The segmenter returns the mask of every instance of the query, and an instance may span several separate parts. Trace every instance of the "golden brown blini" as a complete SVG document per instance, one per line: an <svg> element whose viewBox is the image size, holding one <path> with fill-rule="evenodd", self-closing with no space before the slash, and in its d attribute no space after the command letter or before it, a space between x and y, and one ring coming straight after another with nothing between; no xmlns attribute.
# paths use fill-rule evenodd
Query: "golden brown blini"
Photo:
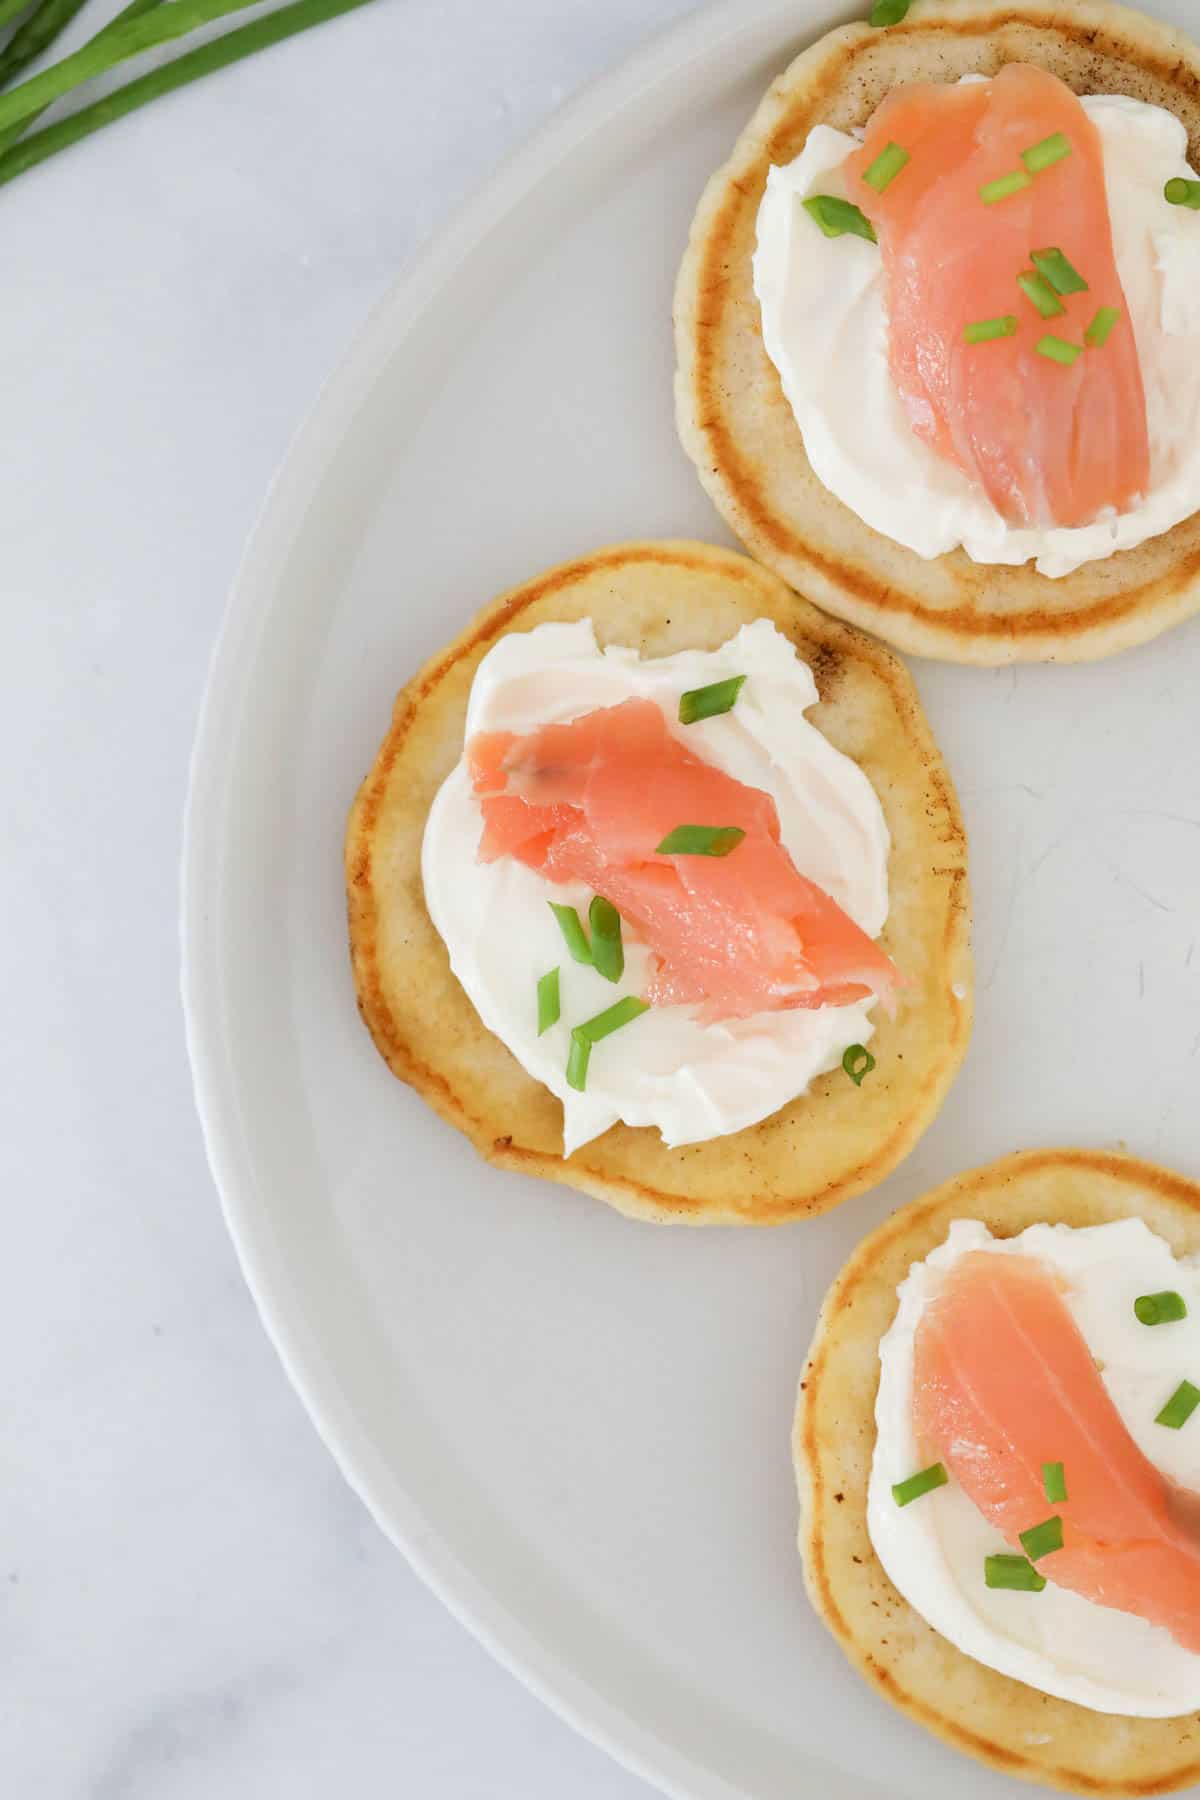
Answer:
<svg viewBox="0 0 1200 1800"><path fill-rule="evenodd" d="M832 31L781 73L700 201L675 291L677 421L682 441L717 509L751 552L815 602L912 653L971 663L1096 659L1148 639L1200 607L1200 514L1159 537L1054 580L1026 567L976 565L961 549L928 561L869 528L818 480L808 463L799 429L763 345L751 266L757 215L769 168L793 161L817 123L848 130L867 121L892 86L916 79L950 83L971 72L992 74L1009 61L1030 61L1053 72L1078 93L1122 93L1172 110L1188 129L1193 163L1200 152L1200 52L1180 32L1107 0L1006 0L919 0L902 24L880 31L862 22Z"/></svg>
<svg viewBox="0 0 1200 1800"><path fill-rule="evenodd" d="M552 570L495 600L398 695L391 727L350 814L345 852L351 947L360 1010L389 1066L494 1163L573 1185L641 1219L695 1223L770 1224L821 1212L881 1180L906 1155L936 1114L965 1053L973 1007L965 835L956 797L907 671L885 647L810 607L773 575L736 553L690 542L643 542L609 548ZM687 648L714 649L755 618L772 619L813 669L822 700L808 716L829 740L863 767L879 797L891 835L890 913L882 943L907 978L894 1019L876 1012L875 1072L858 1088L841 1071L816 1079L809 1092L757 1126L708 1142L669 1150L654 1130L617 1125L564 1160L561 1105L484 1026L451 971L447 952L425 908L420 865L422 835L434 794L461 756L468 695L479 660L503 633L591 617L600 644L622 644L655 658Z"/></svg>
<svg viewBox="0 0 1200 1800"><path fill-rule="evenodd" d="M878 1346L897 1312L897 1290L911 1267L943 1242L954 1219L981 1219L995 1237L1012 1237L1039 1221L1085 1227L1138 1216L1179 1255L1200 1252L1200 1184L1125 1155L1081 1150L1049 1150L1016 1155L958 1178L898 1211L859 1245L825 1299L800 1383L793 1442L801 1515L799 1540L808 1595L853 1664L894 1705L959 1749L1015 1776L1084 1795L1138 1796L1168 1793L1200 1780L1200 1720L1131 1718L1105 1715L1038 1692L969 1658L923 1620L892 1586L872 1548L867 1523L867 1487L875 1440L874 1408L879 1369Z"/></svg>

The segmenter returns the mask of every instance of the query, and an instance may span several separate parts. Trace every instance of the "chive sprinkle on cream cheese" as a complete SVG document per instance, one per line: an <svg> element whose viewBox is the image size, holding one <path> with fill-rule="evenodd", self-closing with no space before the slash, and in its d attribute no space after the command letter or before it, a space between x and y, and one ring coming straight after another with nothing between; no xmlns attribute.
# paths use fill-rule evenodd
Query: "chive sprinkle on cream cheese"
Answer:
<svg viewBox="0 0 1200 1800"><path fill-rule="evenodd" d="M560 969L556 967L539 978L537 986L538 1037L558 1022L561 1015L560 988Z"/></svg>
<svg viewBox="0 0 1200 1800"><path fill-rule="evenodd" d="M1178 1430L1188 1422L1200 1401L1200 1389L1185 1379L1179 1385L1156 1417L1155 1422L1168 1428Z"/></svg>
<svg viewBox="0 0 1200 1800"><path fill-rule="evenodd" d="M589 904L589 924L592 932L591 947L591 961L597 972L611 983L619 982L624 972L624 956L620 915L617 908L599 894Z"/></svg>
<svg viewBox="0 0 1200 1800"><path fill-rule="evenodd" d="M550 901L549 906L557 921L566 946L574 961L583 965L592 965L592 951L575 907Z"/></svg>
<svg viewBox="0 0 1200 1800"><path fill-rule="evenodd" d="M943 1464L939 1462L892 1486L892 1492L896 1505L902 1507L938 1488L948 1484L949 1476Z"/></svg>
<svg viewBox="0 0 1200 1800"><path fill-rule="evenodd" d="M873 226L859 208L849 201L831 195L813 195L803 201L804 208L814 220L826 237L833 238L848 234L860 236L874 243L878 241Z"/></svg>
<svg viewBox="0 0 1200 1800"><path fill-rule="evenodd" d="M1034 1563L1063 1547L1063 1523L1061 1517L1056 1515L1019 1534L1019 1540L1030 1562Z"/></svg>
<svg viewBox="0 0 1200 1800"><path fill-rule="evenodd" d="M1027 1558L1016 1554L996 1554L985 1558L985 1583L988 1588L1030 1592L1042 1592L1046 1586L1046 1578L1039 1574Z"/></svg>
<svg viewBox="0 0 1200 1800"><path fill-rule="evenodd" d="M1187 1307L1182 1295L1175 1291L1164 1291L1140 1296L1134 1300L1134 1312L1138 1321L1145 1326L1153 1326L1179 1321L1187 1317Z"/></svg>
<svg viewBox="0 0 1200 1800"><path fill-rule="evenodd" d="M747 679L746 675L738 675L700 688L687 691L681 695L678 710L679 723L687 725L724 714L732 710Z"/></svg>
<svg viewBox="0 0 1200 1800"><path fill-rule="evenodd" d="M648 1003L635 996L627 996L601 1013L573 1028L567 1068L567 1083L578 1091L585 1090L591 1051L594 1045L635 1020L649 1009Z"/></svg>

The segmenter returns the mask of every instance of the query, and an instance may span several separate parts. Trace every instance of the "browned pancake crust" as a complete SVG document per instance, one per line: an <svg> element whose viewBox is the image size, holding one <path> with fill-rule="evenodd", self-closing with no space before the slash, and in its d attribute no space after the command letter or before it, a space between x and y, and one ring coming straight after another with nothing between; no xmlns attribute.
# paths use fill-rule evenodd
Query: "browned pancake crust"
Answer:
<svg viewBox="0 0 1200 1800"><path fill-rule="evenodd" d="M956 798L909 675L885 647L799 601L776 577L737 553L682 541L612 547L558 568L497 599L399 694L390 731L351 811L345 849L352 959L360 1010L389 1066L496 1164L568 1183L640 1218L693 1223L773 1224L824 1210L880 1181L910 1149L936 1113L967 1048L972 1008L965 836ZM822 700L809 716L834 744L859 762L877 789L891 833L891 915L882 941L909 979L894 1019L880 1018L872 1045L879 1067L859 1089L840 1072L818 1078L808 1094L754 1127L707 1143L669 1150L653 1130L617 1126L564 1160L561 1104L487 1031L457 981L425 907L420 870L421 837L436 790L461 756L468 694L478 662L500 635L549 621L593 618L599 642L632 645L650 657L721 645L746 622L770 617L814 669Z"/></svg>
<svg viewBox="0 0 1200 1800"><path fill-rule="evenodd" d="M1031 61L1053 71L1077 92L1120 92L1166 107L1184 120L1194 161L1200 153L1200 54L1182 34L1123 7L1090 0L1054 5L1028 0L992 5L975 0L920 0L902 24L881 32L861 23L834 31L801 56L778 79L701 200L676 289L677 413L681 438L718 510L753 554L818 603L915 654L986 663L1094 658L1147 639L1200 607L1200 514L1157 538L1053 581L1033 570L975 564L960 550L927 562L870 529L824 488L811 471L793 415L763 345L751 269L756 217L770 166L793 161L817 123L848 129L866 122L891 86L910 79L953 80L970 71L991 74L1009 61Z"/></svg>
<svg viewBox="0 0 1200 1800"><path fill-rule="evenodd" d="M1084 1227L1138 1215L1180 1255L1200 1251L1200 1184L1127 1155L1071 1149L1024 1152L958 1178L895 1214L859 1245L826 1297L800 1385L792 1446L801 1500L800 1545L809 1597L857 1669L892 1703L949 1743L986 1763L1024 1779L1084 1795L1145 1796L1173 1792L1200 1779L1200 1719L1193 1715L1167 1720L1115 1718L1046 1696L971 1660L930 1627L895 1590L874 1553L867 1530L867 1484L875 1440L874 1414L879 1342L896 1315L896 1290L911 1266L943 1242L953 1219L981 1219L996 1236L1009 1237L1040 1221Z"/></svg>

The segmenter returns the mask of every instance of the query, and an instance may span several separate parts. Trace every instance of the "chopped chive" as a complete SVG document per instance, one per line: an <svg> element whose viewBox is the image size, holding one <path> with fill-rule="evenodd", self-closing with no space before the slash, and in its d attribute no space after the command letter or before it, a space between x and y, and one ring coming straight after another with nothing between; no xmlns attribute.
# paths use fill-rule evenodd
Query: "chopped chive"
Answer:
<svg viewBox="0 0 1200 1800"><path fill-rule="evenodd" d="M1188 1310L1183 1297L1176 1291L1163 1291L1138 1297L1134 1303L1134 1313L1139 1322L1147 1326L1156 1326L1164 1323L1182 1320L1187 1316Z"/></svg>
<svg viewBox="0 0 1200 1800"><path fill-rule="evenodd" d="M882 194L910 160L910 153L897 143L891 141L864 173L863 180L876 192Z"/></svg>
<svg viewBox="0 0 1200 1800"><path fill-rule="evenodd" d="M1032 185L1032 176L1024 169L1012 171L981 186L979 190L979 195L984 204L995 204Z"/></svg>
<svg viewBox="0 0 1200 1800"><path fill-rule="evenodd" d="M592 934L591 959L598 973L610 982L618 982L624 971L624 960L620 914L611 902L597 894L591 902L588 916Z"/></svg>
<svg viewBox="0 0 1200 1800"><path fill-rule="evenodd" d="M556 967L539 978L537 985L538 1031L539 1036L558 1022L561 1014L560 993L560 969Z"/></svg>
<svg viewBox="0 0 1200 1800"><path fill-rule="evenodd" d="M1184 1379L1156 1417L1155 1422L1172 1429L1180 1429L1190 1418L1200 1401L1200 1389Z"/></svg>
<svg viewBox="0 0 1200 1800"><path fill-rule="evenodd" d="M1099 309L1088 326L1084 335L1086 344L1092 347L1101 347L1107 342L1112 330L1122 317L1120 309L1108 305Z"/></svg>
<svg viewBox="0 0 1200 1800"><path fill-rule="evenodd" d="M1046 1587L1046 1580L1025 1557L1014 1554L998 1554L985 1557L985 1582L987 1587L994 1589L1006 1589L1018 1591L1040 1592Z"/></svg>
<svg viewBox="0 0 1200 1800"><path fill-rule="evenodd" d="M583 1037L590 1044L594 1044L630 1023L649 1009L649 1003L636 996L631 995L623 998L601 1013L575 1027L575 1033Z"/></svg>
<svg viewBox="0 0 1200 1800"><path fill-rule="evenodd" d="M572 1032L566 1075L567 1084L577 1091L585 1091L591 1051L591 1041L576 1027Z"/></svg>
<svg viewBox="0 0 1200 1800"><path fill-rule="evenodd" d="M1019 327L1019 320L1013 315L1005 315L967 324L964 328L964 340L969 344L978 344L1015 335Z"/></svg>
<svg viewBox="0 0 1200 1800"><path fill-rule="evenodd" d="M1044 1490L1046 1499L1055 1504L1064 1503L1068 1497L1065 1479L1064 1465L1061 1461L1053 1463L1043 1463L1042 1468Z"/></svg>
<svg viewBox="0 0 1200 1800"><path fill-rule="evenodd" d="M907 14L912 0L876 0L869 17L869 25L879 28L890 26L901 22Z"/></svg>
<svg viewBox="0 0 1200 1800"><path fill-rule="evenodd" d="M1053 334L1048 334L1039 340L1035 348L1037 353L1064 366L1072 366L1082 353L1082 346L1074 344Z"/></svg>
<svg viewBox="0 0 1200 1800"><path fill-rule="evenodd" d="M862 1044L854 1044L847 1048L842 1059L842 1067L844 1071L856 1085L861 1087L863 1079L876 1068L876 1060Z"/></svg>
<svg viewBox="0 0 1200 1800"><path fill-rule="evenodd" d="M1187 207L1193 210L1200 210L1200 181L1176 177L1167 181L1164 188L1164 196L1170 204Z"/></svg>
<svg viewBox="0 0 1200 1800"><path fill-rule="evenodd" d="M649 1009L648 1003L635 996L627 996L605 1011L573 1028L566 1074L568 1085L580 1092L585 1090L591 1051L594 1044L626 1025Z"/></svg>
<svg viewBox="0 0 1200 1800"><path fill-rule="evenodd" d="M685 824L674 828L658 845L655 853L662 855L701 855L717 857L727 856L745 838L745 831L737 826L719 827Z"/></svg>
<svg viewBox="0 0 1200 1800"><path fill-rule="evenodd" d="M1029 299L1043 318L1055 317L1064 313L1066 309L1044 276L1034 271L1027 271L1017 276L1017 284Z"/></svg>
<svg viewBox="0 0 1200 1800"><path fill-rule="evenodd" d="M1036 174L1052 166L1072 153L1072 144L1064 132L1057 132L1033 145L1021 153L1021 161L1030 174Z"/></svg>
<svg viewBox="0 0 1200 1800"><path fill-rule="evenodd" d="M684 692L680 697L678 715L681 724L690 724L729 712L734 706L747 677L739 675L697 689Z"/></svg>
<svg viewBox="0 0 1200 1800"><path fill-rule="evenodd" d="M873 242L878 241L873 226L859 208L849 201L829 195L814 195L803 202L804 207L827 237L835 238L845 234L857 235Z"/></svg>
<svg viewBox="0 0 1200 1800"><path fill-rule="evenodd" d="M1061 1517L1055 1515L1019 1535L1019 1540L1030 1561L1035 1563L1047 1555L1063 1548L1063 1526Z"/></svg>
<svg viewBox="0 0 1200 1800"><path fill-rule="evenodd" d="M944 1465L939 1462L892 1486L892 1492L896 1504L901 1507L948 1483L949 1477Z"/></svg>
<svg viewBox="0 0 1200 1800"><path fill-rule="evenodd" d="M567 905L549 902L550 907L557 921L568 951L576 962L587 965L592 964L592 954L587 937L575 908Z"/></svg>
<svg viewBox="0 0 1200 1800"><path fill-rule="evenodd" d="M1059 248L1047 248L1031 252L1031 260L1038 271L1044 276L1056 293L1063 295L1088 291L1088 284Z"/></svg>

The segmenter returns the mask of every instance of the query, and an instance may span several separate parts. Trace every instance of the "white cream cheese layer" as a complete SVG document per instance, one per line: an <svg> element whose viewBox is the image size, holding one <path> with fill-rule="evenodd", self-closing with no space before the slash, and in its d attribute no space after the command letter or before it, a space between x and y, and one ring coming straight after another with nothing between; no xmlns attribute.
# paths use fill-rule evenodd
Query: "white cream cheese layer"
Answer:
<svg viewBox="0 0 1200 1800"><path fill-rule="evenodd" d="M897 1506L890 1489L922 1466L912 1424L914 1336L925 1307L956 1260L969 1251L1034 1257L1065 1279L1064 1298L1100 1369L1105 1387L1136 1443L1155 1466L1182 1485L1200 1491L1200 1415L1179 1431L1155 1424L1155 1416L1183 1378L1200 1370L1200 1271L1191 1259L1180 1261L1141 1220L1131 1219L1087 1229L1038 1225L1009 1240L993 1240L983 1223L955 1221L944 1244L912 1269L900 1289L897 1319L881 1342L881 1376L876 1409L877 1439L870 1480L868 1522L872 1543L894 1585L929 1623L969 1657L1044 1692L1105 1713L1163 1718L1200 1709L1200 1656L1179 1646L1166 1630L1055 1586L1047 1564L1048 1585L1039 1594L989 1589L983 1583L984 1558L1010 1548L954 1482L904 1507ZM1149 1328L1136 1321L1132 1305L1139 1294L1178 1290L1189 1306L1186 1320Z"/></svg>
<svg viewBox="0 0 1200 1800"><path fill-rule="evenodd" d="M1028 530L1009 526L976 483L914 434L891 376L882 260L878 246L855 236L826 239L801 205L815 191L845 195L838 171L858 139L819 125L794 163L771 169L758 216L754 277L765 343L800 428L812 467L825 486L871 527L928 559L961 545L978 563L1019 564L1035 558L1038 571L1054 578L1164 532L1200 509L1200 214L1165 202L1163 184L1175 175L1191 178L1184 125L1164 109L1122 96L1094 96L1082 101L1101 136L1116 259L1136 336L1145 386L1151 458L1151 488L1137 507L1081 527Z"/></svg>
<svg viewBox="0 0 1200 1800"><path fill-rule="evenodd" d="M626 934L624 979L615 985L570 959L547 901L572 903L584 918L592 895L581 885L552 883L509 857L485 866L476 859L483 819L464 761L446 779L431 810L423 842L422 870L427 909L449 952L452 969L484 1022L528 1071L563 1101L566 1155L621 1120L632 1126L656 1126L669 1146L700 1142L753 1125L805 1091L815 1076L836 1067L848 1046L870 1039L869 1004L764 1013L716 1024L700 1024L695 1007L656 1007L593 1049L584 1093L566 1086L570 1028L649 984L650 953ZM877 796L861 768L832 746L804 715L819 697L812 672L770 622L759 619L711 654L693 651L644 662L630 648L598 648L590 620L504 636L479 665L471 692L465 736L500 730L525 733L636 697L654 700L686 746L731 776L770 794L778 808L782 840L801 872L821 886L874 938L882 929L888 912L888 831ZM686 727L676 723L680 694L739 673L748 678L733 712ZM543 1035L537 1035L536 980L556 965L561 970L561 1019Z"/></svg>

